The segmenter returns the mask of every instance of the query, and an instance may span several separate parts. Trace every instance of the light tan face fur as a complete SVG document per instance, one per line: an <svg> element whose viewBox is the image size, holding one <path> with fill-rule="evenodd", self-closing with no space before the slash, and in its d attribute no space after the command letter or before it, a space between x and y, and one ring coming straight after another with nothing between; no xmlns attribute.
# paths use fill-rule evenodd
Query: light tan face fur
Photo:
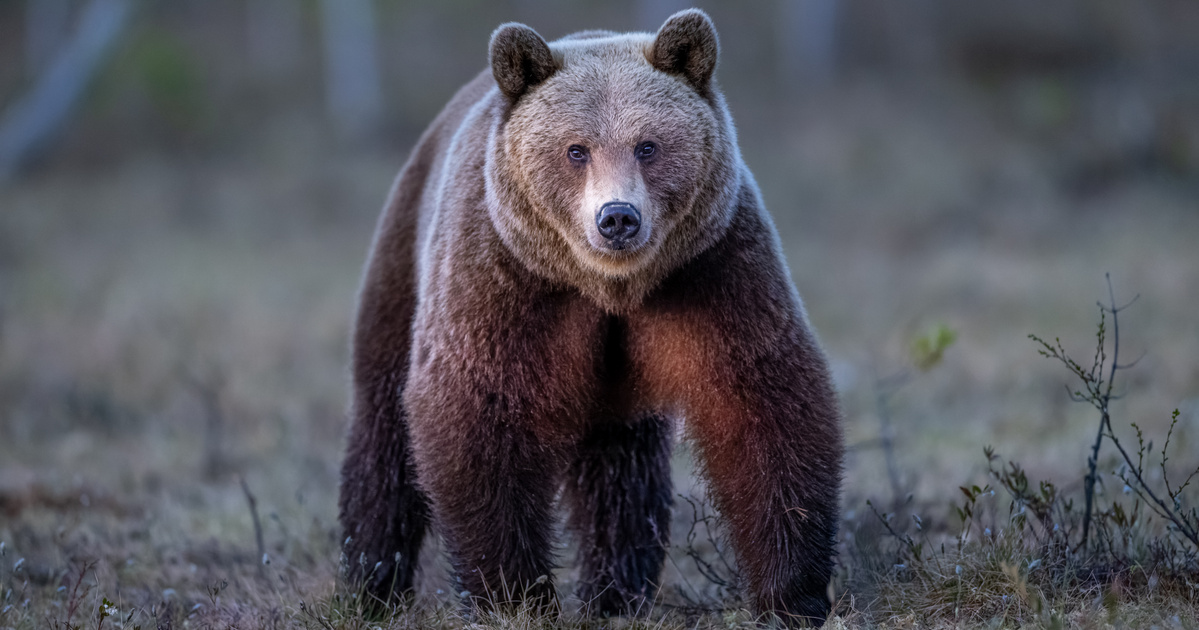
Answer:
<svg viewBox="0 0 1199 630"><path fill-rule="evenodd" d="M701 178L708 172L709 151L715 140L716 119L710 104L678 78L652 68L646 56L652 37L621 36L559 42L551 46L562 68L542 84L533 88L514 108L507 124L508 155L517 157L514 171L535 211L565 241L580 264L606 276L623 278L649 263L683 215L689 211ZM614 250L597 229L596 216L607 202L629 202L641 213L640 231L620 250ZM650 142L656 147L650 159L640 159L636 151ZM569 157L571 147L584 148L588 157L580 162Z"/></svg>
<svg viewBox="0 0 1199 630"><path fill-rule="evenodd" d="M576 256L585 264L590 264L600 271L615 276L620 276L623 268L636 262L638 253L650 243L653 230L654 204L648 192L642 167L654 165L631 157L641 146L654 146L654 152L659 153L656 145L635 144L633 149L623 146L607 147L602 143L593 150L588 150L586 160L577 167L586 172L583 192L572 213L583 230L588 247L583 247L577 239L570 239L564 234L575 250ZM636 234L626 242L622 242L619 249L615 248L611 240L600 234L596 217L599 210L607 203L628 203L641 213L641 223ZM644 252L642 258L651 253Z"/></svg>
<svg viewBox="0 0 1199 630"><path fill-rule="evenodd" d="M673 15L656 34L585 33L549 43L524 25L503 25L492 35L491 58L499 91L488 148L486 202L491 221L509 248L531 270L555 282L574 286L614 313L635 306L663 278L718 240L731 220L744 168L737 150L732 124L723 100L711 79L719 50L714 29L704 14L692 10ZM611 201L632 204L641 218L638 231L626 239L605 239L597 225L598 212ZM572 147L584 150L587 159L571 159ZM638 152L649 142L655 146L652 157Z"/></svg>

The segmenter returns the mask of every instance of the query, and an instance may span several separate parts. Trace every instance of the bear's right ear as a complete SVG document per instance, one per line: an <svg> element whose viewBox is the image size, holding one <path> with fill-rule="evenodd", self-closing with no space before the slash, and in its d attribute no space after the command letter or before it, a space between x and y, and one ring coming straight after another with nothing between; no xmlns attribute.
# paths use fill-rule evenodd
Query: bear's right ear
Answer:
<svg viewBox="0 0 1199 630"><path fill-rule="evenodd" d="M518 23L508 23L500 26L492 33L489 49L490 62L494 78L500 90L512 101L516 100L532 87L548 79L557 69L557 65L545 40L535 31L529 27Z"/></svg>
<svg viewBox="0 0 1199 630"><path fill-rule="evenodd" d="M687 9L671 15L659 30L650 50L649 59L654 67L666 73L681 75L702 95L707 95L719 55L719 43L714 25L706 13L698 9Z"/></svg>

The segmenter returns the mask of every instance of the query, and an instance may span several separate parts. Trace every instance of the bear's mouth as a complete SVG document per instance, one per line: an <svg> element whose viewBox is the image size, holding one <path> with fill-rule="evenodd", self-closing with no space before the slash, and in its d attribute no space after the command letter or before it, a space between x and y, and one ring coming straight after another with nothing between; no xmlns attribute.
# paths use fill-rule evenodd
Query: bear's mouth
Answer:
<svg viewBox="0 0 1199 630"><path fill-rule="evenodd" d="M576 259L585 267L606 276L620 278L634 274L652 260L654 247L647 235L638 238L616 240L596 239L588 238L581 241L571 241L571 246L574 251Z"/></svg>
<svg viewBox="0 0 1199 630"><path fill-rule="evenodd" d="M650 242L649 234L644 232L629 237L607 238L600 237L596 238L589 235L588 242L590 253L594 256L612 262L626 263L644 253Z"/></svg>

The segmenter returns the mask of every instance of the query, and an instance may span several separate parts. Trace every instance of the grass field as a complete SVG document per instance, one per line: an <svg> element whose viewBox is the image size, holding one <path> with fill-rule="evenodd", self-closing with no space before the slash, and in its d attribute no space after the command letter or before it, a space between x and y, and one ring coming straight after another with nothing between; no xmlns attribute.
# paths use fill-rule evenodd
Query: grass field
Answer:
<svg viewBox="0 0 1199 630"><path fill-rule="evenodd" d="M337 477L345 427L349 325L360 271L377 212L403 155L337 151L303 134L274 133L245 153L218 156L148 155L102 166L52 165L0 192L0 628L127 628L606 627L731 627L751 624L702 524L691 546L692 507L681 498L659 606L646 621L583 621L570 611L558 621L521 616L470 620L459 617L436 548L427 549L419 606L387 623L366 623L355 614L353 594L336 591L340 534L336 521ZM1199 627L1199 583L1192 554L1174 573L1144 564L1156 540L1179 540L1158 520L1136 526L1128 563L1101 575L1043 577L1036 567L1075 562L994 525L1008 516L1005 494L977 498L980 516L960 553L962 485L1000 486L987 472L984 445L1078 498L1098 415L1067 398L1068 371L1038 355L1029 333L1060 340L1075 355L1089 358L1108 271L1120 302L1141 296L1120 318L1122 353L1145 358L1122 376L1111 424L1127 444L1135 421L1159 446L1178 408L1172 451L1179 471L1199 464L1199 219L1195 181L1135 170L1086 187L1069 184L1073 163L1011 128L968 94L938 94L938 105L857 83L835 93L835 102L813 101L782 130L747 124L741 139L781 232L794 278L831 357L844 403L848 441L841 567L833 589L841 616L828 627ZM926 372L910 369L911 341L942 323L957 334L940 363ZM896 509L880 432L879 378L893 432L898 486L913 498ZM675 458L679 493L703 501L684 447ZM1105 501L1120 497L1111 445L1100 456ZM916 564L901 537L906 535L946 552ZM570 542L563 541L562 593L571 590ZM865 504L868 500L893 516L894 537ZM717 562L716 575L705 575L695 557ZM886 378L902 371L912 376L897 388Z"/></svg>

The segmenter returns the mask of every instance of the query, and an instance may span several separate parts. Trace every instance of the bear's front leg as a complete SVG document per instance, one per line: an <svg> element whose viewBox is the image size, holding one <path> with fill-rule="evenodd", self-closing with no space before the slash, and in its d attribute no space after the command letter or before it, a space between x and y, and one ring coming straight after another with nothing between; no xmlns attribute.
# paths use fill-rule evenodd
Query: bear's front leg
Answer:
<svg viewBox="0 0 1199 630"><path fill-rule="evenodd" d="M789 623L821 625L831 609L827 589L833 566L843 445L837 403L825 361L783 265L772 230L751 203L742 207L726 239L672 276L651 298L643 311L630 325L632 355L640 383L660 407L680 409L689 437L694 441L716 505L723 515L749 594L759 612L776 614Z"/></svg>
<svg viewBox="0 0 1199 630"><path fill-rule="evenodd" d="M504 606L528 600L537 608L545 609L554 603L551 548L554 520L554 499L561 468L559 454L509 413L518 405L506 392L462 394L458 404L445 404L436 421L444 424L417 439L417 458L420 480L431 498L435 518L446 545L457 582L455 588L473 605L488 608L492 603Z"/></svg>
<svg viewBox="0 0 1199 630"><path fill-rule="evenodd" d="M552 547L555 524L555 498L567 460L568 447L576 441L591 400L595 370L593 331L599 330L599 314L576 298L503 288L503 293L485 310L459 312L447 302L441 310L430 309L417 323L415 360L404 400L409 413L419 482L429 496L435 522L446 543L459 591L465 591L471 605L488 608L495 603L507 607L526 600L542 610L555 608ZM467 307L465 299L452 304Z"/></svg>
<svg viewBox="0 0 1199 630"><path fill-rule="evenodd" d="M705 403L688 409L687 420L716 503L724 518L756 610L776 613L786 621L820 626L831 610L827 587L832 573L837 528L841 450L834 396L822 366L813 366L818 356L814 346L792 339L778 339L775 349L734 364L710 383L710 389L697 397Z"/></svg>
<svg viewBox="0 0 1199 630"><path fill-rule="evenodd" d="M573 458L565 484L564 499L570 507L569 527L577 536L580 574L579 596L586 612L604 615L648 613L657 585L669 540L672 497L670 462L672 424L665 418L649 414L629 422L613 418L602 418L586 433Z"/></svg>

